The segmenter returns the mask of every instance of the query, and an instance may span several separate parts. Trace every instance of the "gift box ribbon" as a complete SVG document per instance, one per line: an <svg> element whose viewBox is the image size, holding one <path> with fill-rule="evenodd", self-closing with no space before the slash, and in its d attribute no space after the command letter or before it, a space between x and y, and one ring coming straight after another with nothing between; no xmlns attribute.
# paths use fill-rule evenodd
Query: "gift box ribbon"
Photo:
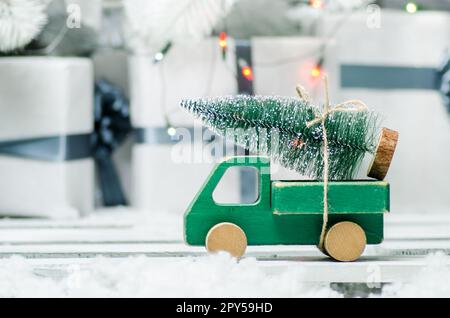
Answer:
<svg viewBox="0 0 450 318"><path fill-rule="evenodd" d="M174 132L171 136L165 127L148 127L146 128L134 128L134 139L136 144L156 145L173 144L183 141L185 137L188 137L188 141L191 142L195 139L196 134L200 134L203 142L209 143L215 140L215 136L213 132L209 131L206 127L202 127L201 130L196 132L194 127L183 127L176 129L174 127ZM187 133L187 136L183 135Z"/></svg>
<svg viewBox="0 0 450 318"><path fill-rule="evenodd" d="M440 73L434 68L428 68L393 66L371 65L361 65L345 64L341 66L341 86L345 88L360 88L383 89L438 89L440 85Z"/></svg>
<svg viewBox="0 0 450 318"><path fill-rule="evenodd" d="M132 130L129 114L129 104L123 93L116 87L106 81L102 80L95 83L95 128L93 133L63 135L2 141L0 143L0 154L3 154L36 160L53 161L66 161L83 159L91 157L95 160L104 206L126 205L127 203L112 157L114 151L127 137Z"/></svg>
<svg viewBox="0 0 450 318"><path fill-rule="evenodd" d="M435 90L439 90L450 112L450 53L439 68L420 67L397 66L375 65L368 65L346 64L341 65L341 87L346 88L390 89L412 89Z"/></svg>
<svg viewBox="0 0 450 318"><path fill-rule="evenodd" d="M83 159L91 156L91 133L81 134L66 135L47 137L22 139L5 141L0 142L0 154L3 154L20 157L38 160L53 161L66 161Z"/></svg>

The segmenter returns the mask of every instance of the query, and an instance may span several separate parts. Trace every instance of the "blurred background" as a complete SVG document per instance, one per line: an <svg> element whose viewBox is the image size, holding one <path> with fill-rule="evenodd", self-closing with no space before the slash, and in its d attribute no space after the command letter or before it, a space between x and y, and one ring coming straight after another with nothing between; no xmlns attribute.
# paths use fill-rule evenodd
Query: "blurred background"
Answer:
<svg viewBox="0 0 450 318"><path fill-rule="evenodd" d="M209 138L197 133L188 141L179 136L181 129L193 130L196 124L190 115L180 110L179 103L182 98L244 94L296 96L295 87L300 82L309 92L314 102L319 105L324 101L323 74L329 77L331 102L336 103L349 99L361 99L372 109L383 113L383 126L400 131L399 144L386 180L391 183L391 213L450 213L450 100L450 0L411 1L310 0L0 0L0 216L20 217L75 218L93 213L102 206L129 206L141 211L183 213L214 166L214 162L174 162L174 154L187 153L199 145L207 158L214 155ZM224 182L218 195L235 202L249 201L255 194L255 177L245 170L232 172ZM275 166L272 178L294 179L302 177ZM358 178L365 178L370 158L365 158Z"/></svg>

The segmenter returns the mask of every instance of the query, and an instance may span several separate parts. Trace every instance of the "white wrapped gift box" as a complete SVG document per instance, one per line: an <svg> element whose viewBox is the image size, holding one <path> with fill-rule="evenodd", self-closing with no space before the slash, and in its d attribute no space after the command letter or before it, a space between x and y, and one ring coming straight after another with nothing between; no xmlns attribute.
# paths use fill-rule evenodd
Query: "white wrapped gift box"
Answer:
<svg viewBox="0 0 450 318"><path fill-rule="evenodd" d="M0 215L9 216L32 216L62 218L73 217L87 213L93 209L94 201L94 164L91 158L80 158L76 160L65 160L64 152L79 151L81 149L68 149L64 142L66 136L81 135L85 141L93 127L93 72L90 60L77 58L31 57L6 57L0 59L0 133L0 144L10 141L17 141L38 138L60 138L61 157L44 160L29 157L6 154L0 150Z"/></svg>
<svg viewBox="0 0 450 318"><path fill-rule="evenodd" d="M450 205L448 182L450 175L450 166L447 161L450 156L450 122L448 113L437 90L425 89L383 89L342 87L340 100L357 98L364 101L373 109L381 112L385 118L383 126L399 131L399 143L386 180L391 183L391 210L397 212L436 212L440 210L447 210ZM411 67L419 69L426 68L437 68L444 58L446 49L450 48L450 14L446 12L421 12L411 15L401 11L381 10L380 27L375 29L371 15L364 13L353 14L343 25L337 34L336 42L338 46L335 51L340 63L374 66L390 66ZM343 17L331 15L324 18L325 32L330 32ZM362 171L361 177L365 176L366 171Z"/></svg>
<svg viewBox="0 0 450 318"><path fill-rule="evenodd" d="M131 201L134 207L147 211L167 211L183 213L193 199L215 164L214 160L196 162L173 159L182 153L194 155L193 149L203 149L206 159L211 150L203 143L201 134L183 142L170 142L164 117L164 113L168 114L172 125L177 128L182 127L193 128L194 124L193 117L183 111L179 105L182 99L236 94L237 88L235 77L235 60L233 54L233 43L229 43L230 47L227 60L223 62L217 38L174 44L161 63L153 64L153 56L130 56L129 63L131 114L133 126L147 136L143 142L136 143L133 147L132 162L132 182ZM227 182L230 191L224 191L228 199L239 200L240 190L238 173L231 182Z"/></svg>

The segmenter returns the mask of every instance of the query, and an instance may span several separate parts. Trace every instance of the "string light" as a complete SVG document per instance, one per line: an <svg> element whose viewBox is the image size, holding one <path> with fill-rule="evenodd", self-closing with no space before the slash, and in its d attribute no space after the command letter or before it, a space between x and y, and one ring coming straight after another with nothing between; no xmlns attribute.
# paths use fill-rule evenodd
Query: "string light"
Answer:
<svg viewBox="0 0 450 318"><path fill-rule="evenodd" d="M219 45L222 49L226 49L227 47L227 33L225 32L221 32L219 36Z"/></svg>
<svg viewBox="0 0 450 318"><path fill-rule="evenodd" d="M222 58L225 60L228 47L227 38L227 33L225 32L221 32L219 36L219 45L221 49L222 53Z"/></svg>
<svg viewBox="0 0 450 318"><path fill-rule="evenodd" d="M322 77L320 76L324 74L323 73L322 66L324 61L323 57L320 57L320 58L316 64L311 68L310 73L311 77L315 78Z"/></svg>
<svg viewBox="0 0 450 318"><path fill-rule="evenodd" d="M154 55L153 63L156 64L163 60L165 56L168 52L172 46L172 42L170 41L166 43L166 44L159 52Z"/></svg>
<svg viewBox="0 0 450 318"><path fill-rule="evenodd" d="M168 135L171 136L175 136L176 132L176 129L173 127L169 127L167 130Z"/></svg>
<svg viewBox="0 0 450 318"><path fill-rule="evenodd" d="M252 81L253 79L253 74L252 70L250 66L243 66L241 72L242 70L242 74L247 80Z"/></svg>
<svg viewBox="0 0 450 318"><path fill-rule="evenodd" d="M157 52L159 53L156 53L154 57L154 61L157 62L161 61L164 57L164 54L161 52Z"/></svg>
<svg viewBox="0 0 450 318"><path fill-rule="evenodd" d="M310 0L309 2L311 7L315 9L320 9L324 7L324 1L322 0Z"/></svg>
<svg viewBox="0 0 450 318"><path fill-rule="evenodd" d="M320 76L322 74L322 70L321 67L320 67L316 65L312 68L310 73L312 77L316 78Z"/></svg>
<svg viewBox="0 0 450 318"><path fill-rule="evenodd" d="M412 14L417 12L418 9L417 4L416 4L413 2L408 2L405 7L405 9L408 13Z"/></svg>

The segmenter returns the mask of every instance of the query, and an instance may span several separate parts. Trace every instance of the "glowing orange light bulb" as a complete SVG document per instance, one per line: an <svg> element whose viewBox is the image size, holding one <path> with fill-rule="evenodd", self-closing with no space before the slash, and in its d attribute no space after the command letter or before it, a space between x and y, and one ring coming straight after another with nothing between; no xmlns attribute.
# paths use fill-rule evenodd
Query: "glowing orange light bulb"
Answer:
<svg viewBox="0 0 450 318"><path fill-rule="evenodd" d="M320 76L322 72L321 68L318 66L316 66L311 69L310 73L312 77L316 78Z"/></svg>
<svg viewBox="0 0 450 318"><path fill-rule="evenodd" d="M219 45L222 49L226 49L227 47L227 33L225 32L221 32L219 36Z"/></svg>
<svg viewBox="0 0 450 318"><path fill-rule="evenodd" d="M324 1L322 0L310 0L310 6L315 9L320 9L324 7Z"/></svg>
<svg viewBox="0 0 450 318"><path fill-rule="evenodd" d="M249 66L246 66L242 67L242 75L248 80L253 80L253 75L252 70Z"/></svg>

